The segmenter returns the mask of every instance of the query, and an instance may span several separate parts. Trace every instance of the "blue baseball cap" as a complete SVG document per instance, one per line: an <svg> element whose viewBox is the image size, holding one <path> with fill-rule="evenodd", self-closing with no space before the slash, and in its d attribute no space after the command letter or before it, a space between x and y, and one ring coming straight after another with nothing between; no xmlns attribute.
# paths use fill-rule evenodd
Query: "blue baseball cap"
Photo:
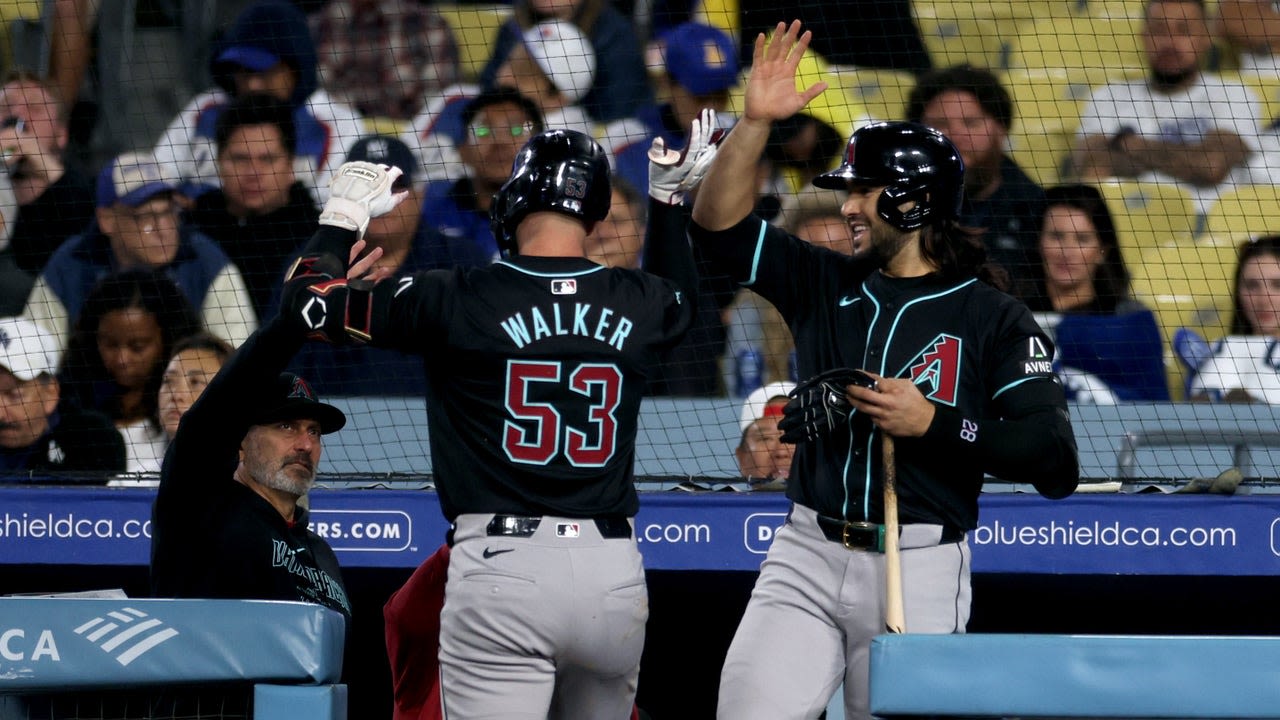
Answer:
<svg viewBox="0 0 1280 720"><path fill-rule="evenodd" d="M729 35L719 28L701 23L687 22L674 27L663 36L667 72L676 83L695 95L706 95L727 90L737 85L740 70L735 43Z"/></svg>
<svg viewBox="0 0 1280 720"><path fill-rule="evenodd" d="M215 62L236 64L254 72L263 72L272 68L281 62L279 56L265 49L246 45L236 45L228 48L218 55Z"/></svg>
<svg viewBox="0 0 1280 720"><path fill-rule="evenodd" d="M160 193L177 193L177 185L165 176L158 162L149 153L129 152L117 156L99 173L96 189L96 203L98 207L109 207L118 203L137 208Z"/></svg>

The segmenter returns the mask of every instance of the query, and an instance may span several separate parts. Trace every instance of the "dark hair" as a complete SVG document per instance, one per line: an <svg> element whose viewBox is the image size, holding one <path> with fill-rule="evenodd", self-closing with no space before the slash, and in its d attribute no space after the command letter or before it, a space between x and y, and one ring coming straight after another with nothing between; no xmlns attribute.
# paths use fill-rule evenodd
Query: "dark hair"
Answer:
<svg viewBox="0 0 1280 720"><path fill-rule="evenodd" d="M1066 184L1048 188L1045 192L1045 215L1053 206L1065 206L1081 211L1088 216L1100 243L1104 258L1093 274L1094 294L1103 309L1113 312L1117 303L1129 296L1131 276L1124 261L1115 226L1105 198L1095 186L1082 184ZM1040 220L1040 232L1043 233L1044 215Z"/></svg>
<svg viewBox="0 0 1280 720"><path fill-rule="evenodd" d="M149 418L155 417L159 389L167 362L177 341L202 329L200 318L178 286L161 270L138 269L105 276L93 288L84 301L60 368L60 379L67 398L81 407L99 410L118 420L123 416L119 389L98 351L97 338L101 321L107 313L136 307L152 314L160 327L162 339L161 359L149 374L144 392L143 415Z"/></svg>
<svg viewBox="0 0 1280 720"><path fill-rule="evenodd" d="M509 103L519 106L528 119L535 126L534 133L539 133L543 131L545 122L541 110L531 99L512 88L506 87L500 87L485 91L469 100L462 109L461 116L462 128L469 128L472 122L485 108L495 105Z"/></svg>
<svg viewBox="0 0 1280 720"><path fill-rule="evenodd" d="M571 20L580 30L584 35L591 36L596 23L609 4L609 0L581 0L575 9ZM540 15L533 10L531 3L526 0L517 0L513 5L513 16L521 29L527 29L544 20L554 19L553 17Z"/></svg>
<svg viewBox="0 0 1280 720"><path fill-rule="evenodd" d="M217 359L220 367L224 365L236 350L231 344L211 332L202 329L179 339L174 343L161 370L161 385L163 385L164 371L169 363L181 353L194 350L211 352ZM151 419L155 427L163 427L157 406L153 411Z"/></svg>
<svg viewBox="0 0 1280 720"><path fill-rule="evenodd" d="M991 71L967 64L961 64L929 72L921 76L909 95L906 110L906 120L921 123L925 108L934 98L947 91L956 90L971 93L985 112L993 117L1008 131L1012 129L1014 118L1014 106L1010 95Z"/></svg>
<svg viewBox="0 0 1280 720"><path fill-rule="evenodd" d="M952 219L921 228L921 252L923 257L937 267L940 275L945 278L952 279L975 277L1002 291L1009 291L1010 279L1006 270L998 265L988 262L986 247L982 240L982 231L962 226Z"/></svg>
<svg viewBox="0 0 1280 720"><path fill-rule="evenodd" d="M1241 246L1235 273L1232 292L1233 312L1230 331L1231 335L1248 335L1257 334L1257 329L1253 327L1242 311L1240 300L1240 281L1243 268L1248 261L1260 256L1268 255L1280 259L1280 235L1263 235L1246 242Z"/></svg>
<svg viewBox="0 0 1280 720"><path fill-rule="evenodd" d="M221 155L235 131L245 126L264 125L273 125L278 128L284 148L290 157L295 156L296 144L296 130L292 107L272 96L259 93L253 93L236 98L221 110L215 126L215 141L218 154Z"/></svg>

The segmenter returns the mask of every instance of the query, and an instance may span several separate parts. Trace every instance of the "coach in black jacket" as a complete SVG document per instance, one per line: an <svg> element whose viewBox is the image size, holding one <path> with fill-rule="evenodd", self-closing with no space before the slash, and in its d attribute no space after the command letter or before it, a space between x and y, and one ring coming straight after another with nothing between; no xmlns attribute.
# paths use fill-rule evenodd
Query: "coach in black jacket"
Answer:
<svg viewBox="0 0 1280 720"><path fill-rule="evenodd" d="M314 602L352 616L336 557L327 543L308 529L308 512L296 502L312 487L321 453L321 436L343 427L346 417L335 407L320 402L306 380L282 370L301 345L302 337L276 320L254 333L217 375L182 420L162 466L160 486L153 510L151 577L153 594L162 597L262 599Z"/></svg>

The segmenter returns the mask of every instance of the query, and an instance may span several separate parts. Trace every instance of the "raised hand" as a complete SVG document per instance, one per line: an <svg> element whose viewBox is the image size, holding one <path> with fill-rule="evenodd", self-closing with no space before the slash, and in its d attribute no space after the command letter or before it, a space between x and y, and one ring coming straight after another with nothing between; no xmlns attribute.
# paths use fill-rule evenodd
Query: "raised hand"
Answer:
<svg viewBox="0 0 1280 720"><path fill-rule="evenodd" d="M686 193L698 185L706 173L715 157L724 132L717 126L715 109L704 108L692 122L688 142L684 150L678 151L667 147L662 137L655 138L648 152L649 164L649 195L664 204L675 205L682 202Z"/></svg>
<svg viewBox="0 0 1280 720"><path fill-rule="evenodd" d="M330 196L319 219L320 224L330 225L364 233L370 218L387 214L408 196L407 191L393 192L394 181L403 174L400 168L360 161L346 162L338 168L330 184Z"/></svg>
<svg viewBox="0 0 1280 720"><path fill-rule="evenodd" d="M811 30L800 33L801 22L795 19L789 26L779 22L771 39L767 40L762 32L755 41L752 63L745 92L743 119L770 122L787 118L798 112L827 88L827 82L819 82L802 91L798 91L795 86L798 65L808 46L812 36Z"/></svg>

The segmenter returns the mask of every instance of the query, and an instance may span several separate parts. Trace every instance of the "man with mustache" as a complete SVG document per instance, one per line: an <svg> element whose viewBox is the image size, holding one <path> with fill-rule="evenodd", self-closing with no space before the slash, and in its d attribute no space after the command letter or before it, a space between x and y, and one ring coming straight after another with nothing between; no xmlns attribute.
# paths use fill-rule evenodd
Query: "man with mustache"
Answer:
<svg viewBox="0 0 1280 720"><path fill-rule="evenodd" d="M338 408L321 402L305 379L283 370L302 344L303 336L277 318L252 335L211 381L199 400L185 413L167 453L153 510L151 577L153 594L159 597L228 598L316 602L351 617L351 609L334 552L326 541L308 529L308 511L298 503L313 485L321 455L322 435L338 431L347 420Z"/></svg>

